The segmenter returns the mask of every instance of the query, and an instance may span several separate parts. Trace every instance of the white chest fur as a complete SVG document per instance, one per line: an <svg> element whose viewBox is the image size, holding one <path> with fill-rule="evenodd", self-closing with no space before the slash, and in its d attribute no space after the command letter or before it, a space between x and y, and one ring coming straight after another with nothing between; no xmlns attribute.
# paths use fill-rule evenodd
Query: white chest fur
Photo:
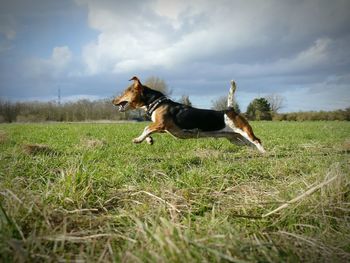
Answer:
<svg viewBox="0 0 350 263"><path fill-rule="evenodd" d="M151 118L152 122L155 122L156 118L156 111L153 111L152 116L151 114Z"/></svg>

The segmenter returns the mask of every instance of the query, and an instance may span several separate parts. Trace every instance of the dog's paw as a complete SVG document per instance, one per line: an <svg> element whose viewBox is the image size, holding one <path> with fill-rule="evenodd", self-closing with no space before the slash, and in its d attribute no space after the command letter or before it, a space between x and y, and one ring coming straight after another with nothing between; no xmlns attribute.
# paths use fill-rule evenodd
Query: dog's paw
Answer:
<svg viewBox="0 0 350 263"><path fill-rule="evenodd" d="M143 142L137 138L135 138L131 141L136 144Z"/></svg>
<svg viewBox="0 0 350 263"><path fill-rule="evenodd" d="M153 145L154 141L152 137L148 137L147 136L146 141L149 145Z"/></svg>

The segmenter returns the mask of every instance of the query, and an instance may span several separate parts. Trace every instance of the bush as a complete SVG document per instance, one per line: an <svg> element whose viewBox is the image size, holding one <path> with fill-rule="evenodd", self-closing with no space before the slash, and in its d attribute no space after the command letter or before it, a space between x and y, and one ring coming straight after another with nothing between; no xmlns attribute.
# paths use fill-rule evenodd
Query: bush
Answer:
<svg viewBox="0 0 350 263"><path fill-rule="evenodd" d="M282 120L291 121L318 121L322 120L329 121L336 121L334 120L343 121L349 121L350 119L350 108L346 108L345 110L325 111L320 111L316 112L312 111L308 112L296 112L280 114L274 114L273 116L273 120L278 121L284 121Z"/></svg>
<svg viewBox="0 0 350 263"><path fill-rule="evenodd" d="M256 98L258 99L254 99L248 106L246 114L249 120L272 120L271 109L269 102L264 98Z"/></svg>

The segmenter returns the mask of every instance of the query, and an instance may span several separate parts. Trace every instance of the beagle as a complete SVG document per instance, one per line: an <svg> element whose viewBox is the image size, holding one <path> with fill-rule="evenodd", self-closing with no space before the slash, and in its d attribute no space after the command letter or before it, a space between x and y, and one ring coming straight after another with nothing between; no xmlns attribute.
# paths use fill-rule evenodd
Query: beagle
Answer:
<svg viewBox="0 0 350 263"><path fill-rule="evenodd" d="M255 147L262 153L266 153L259 138L255 136L253 131L247 120L242 116L236 113L233 108L233 98L236 87L235 82L231 80L231 86L228 98L228 110L220 111L204 109L199 109L172 101L160 92L149 88L141 83L141 81L135 76L129 80L134 82L121 95L114 98L112 102L115 106L119 107L119 111L123 112L130 109L136 109L140 108L144 109L151 118L152 123L145 128L142 134L138 137L133 139L133 143L140 143L146 140L148 144L153 144L153 139L150 134L157 133L169 133L175 137L183 139L207 137L226 138L232 143L239 145L246 145Z"/></svg>

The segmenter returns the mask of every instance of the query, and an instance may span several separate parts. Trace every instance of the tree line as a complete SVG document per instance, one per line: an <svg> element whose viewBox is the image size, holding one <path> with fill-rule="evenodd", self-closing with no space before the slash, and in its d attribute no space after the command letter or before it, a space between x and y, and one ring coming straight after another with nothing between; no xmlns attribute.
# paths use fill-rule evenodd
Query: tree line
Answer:
<svg viewBox="0 0 350 263"><path fill-rule="evenodd" d="M335 120L344 121L350 121L350 107L343 109L336 110L332 111L311 111L283 113L278 113L284 106L284 98L277 94L273 94L265 97L257 98L250 102L245 113L242 113L240 109L238 104L234 101L233 103L235 111L244 115L247 119L251 120L282 121L316 121L327 120L331 121ZM227 96L223 96L212 102L212 109L221 110L225 110L227 106Z"/></svg>
<svg viewBox="0 0 350 263"><path fill-rule="evenodd" d="M36 101L30 102L12 102L0 99L0 122L42 122L49 121L68 122L106 120L118 121L119 120L147 120L148 118L142 110L131 111L122 113L117 110L112 104L110 99L106 99L91 101L85 99L72 102L64 103L60 105L55 102L40 102ZM249 105L245 113L240 113L250 120L297 121L335 120L350 121L350 107L344 110L324 111L293 112L291 113L280 113L272 111L271 107L266 98L259 98L252 101ZM212 103L212 108L217 110L226 109L226 99L220 98ZM179 102L186 104L191 106L191 102L188 96L182 96ZM237 103L234 110L241 112Z"/></svg>
<svg viewBox="0 0 350 263"><path fill-rule="evenodd" d="M13 102L6 100L0 99L0 123L7 122L43 122L47 121L70 122L84 121L107 120L115 121L120 120L150 120L143 110L137 110L121 113L111 104L112 98L98 100L92 101L84 99L73 102L68 102L60 104L53 101L49 102L40 102L36 101L30 102ZM255 99L249 104L245 113L241 112L238 104L233 100L233 107L236 112L242 114L250 120L299 121L334 120L350 120L350 107L344 110L308 112L278 113L284 107L284 98L276 93L265 97ZM157 77L150 77L145 81L145 85L153 89L156 89L169 96L171 94L171 90L168 86L165 81ZM221 96L212 102L212 109L219 110L223 110L227 109L227 96ZM178 102L191 106L192 104L188 95L182 95Z"/></svg>
<svg viewBox="0 0 350 263"><path fill-rule="evenodd" d="M248 105L247 110L245 114L248 119L253 120L263 120L286 121L318 121L323 120L332 121L336 120L343 121L350 121L350 107L343 109L336 110L332 111L311 111L301 112L281 113L277 112L283 107L283 98L277 95L271 95L264 98L259 98L255 99Z"/></svg>
<svg viewBox="0 0 350 263"><path fill-rule="evenodd" d="M30 102L13 102L0 100L0 122L33 122L56 121L68 122L77 121L102 120L116 120L129 119L128 113L122 114L112 107L111 99L91 101L85 99L72 102L68 102L60 105L55 102L40 102L36 101Z"/></svg>

